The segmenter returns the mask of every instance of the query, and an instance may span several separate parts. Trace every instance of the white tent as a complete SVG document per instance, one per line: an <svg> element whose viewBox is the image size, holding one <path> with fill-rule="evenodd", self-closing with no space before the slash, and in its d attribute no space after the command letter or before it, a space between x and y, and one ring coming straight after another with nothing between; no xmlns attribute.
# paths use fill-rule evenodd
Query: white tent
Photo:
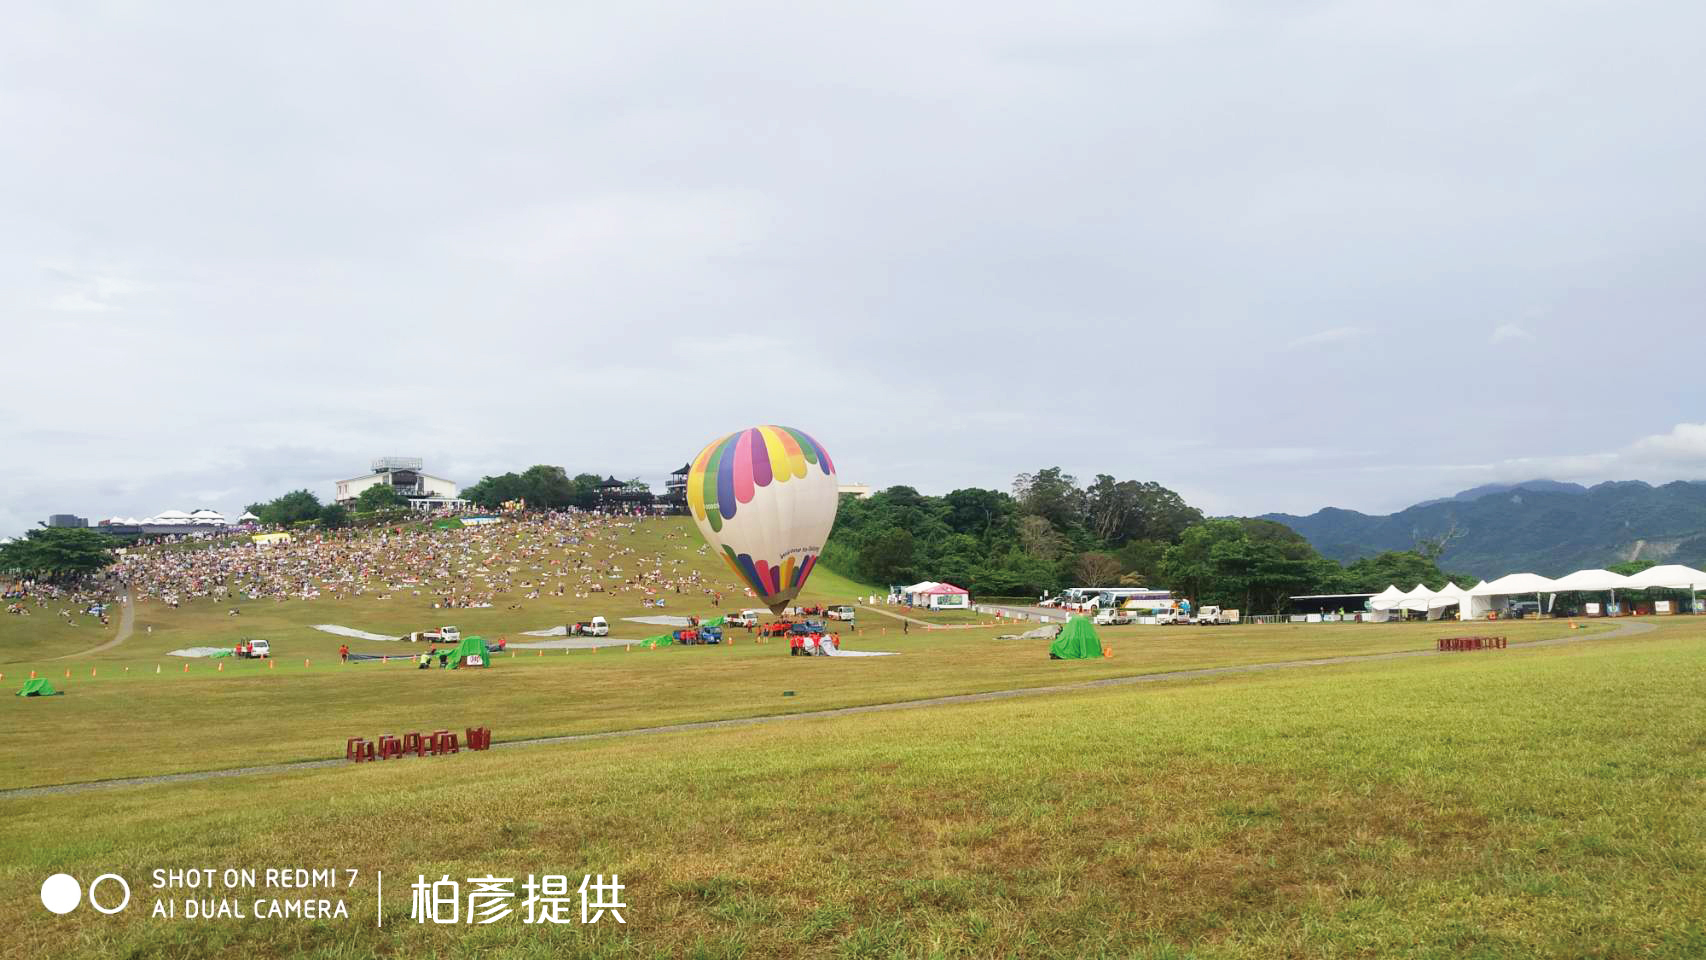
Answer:
<svg viewBox="0 0 1706 960"><path fill-rule="evenodd" d="M258 522L260 518L251 512L246 512L239 517L239 523L245 523Z"/></svg>
<svg viewBox="0 0 1706 960"><path fill-rule="evenodd" d="M1407 611L1427 611L1435 593L1423 584L1419 583L1399 598L1398 608Z"/></svg>
<svg viewBox="0 0 1706 960"><path fill-rule="evenodd" d="M1478 619L1505 606L1506 600L1513 596L1536 595L1537 601L1541 594L1554 592L1554 580L1532 573L1513 573L1489 582L1485 582L1469 591L1470 604L1459 612L1463 620Z"/></svg>
<svg viewBox="0 0 1706 960"><path fill-rule="evenodd" d="M1672 564L1653 567L1630 576L1628 582L1630 589L1671 589L1688 591L1690 596L1690 608L1695 612L1699 612L1700 608L1696 592L1706 586L1706 572L1685 566Z"/></svg>
<svg viewBox="0 0 1706 960"><path fill-rule="evenodd" d="M1664 589L1695 590L1706 588L1706 572L1681 565L1664 565L1650 568L1632 575L1626 578L1625 589Z"/></svg>
<svg viewBox="0 0 1706 960"><path fill-rule="evenodd" d="M1553 582L1553 593L1578 592L1602 592L1629 588L1629 578L1603 569L1588 569L1576 571Z"/></svg>
<svg viewBox="0 0 1706 960"><path fill-rule="evenodd" d="M1370 609L1379 612L1389 611L1398 607L1405 594L1394 585L1389 585L1386 589L1371 597L1367 602Z"/></svg>
<svg viewBox="0 0 1706 960"><path fill-rule="evenodd" d="M1439 591L1428 601L1427 616L1429 620L1436 620L1441 618L1446 610L1453 606L1458 606L1461 612L1469 607L1469 593L1458 586L1453 582L1449 583Z"/></svg>

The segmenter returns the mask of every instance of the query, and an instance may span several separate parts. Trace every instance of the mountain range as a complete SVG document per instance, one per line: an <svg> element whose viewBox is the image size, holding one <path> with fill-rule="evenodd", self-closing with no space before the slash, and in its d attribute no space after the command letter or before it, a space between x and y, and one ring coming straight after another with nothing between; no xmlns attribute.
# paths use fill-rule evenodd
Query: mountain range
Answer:
<svg viewBox="0 0 1706 960"><path fill-rule="evenodd" d="M1545 479L1519 483L1480 486L1445 499L1426 501L1389 515L1373 516L1350 510L1329 507L1307 516L1269 514L1262 517L1290 526L1325 555L1343 563L1389 550L1410 550L1427 539L1448 538L1438 563L1442 569L1490 579L1511 572L1525 571L1551 576L1633 560L1706 566L1706 482L1674 482L1657 487L1640 481L1608 482L1589 487Z"/></svg>

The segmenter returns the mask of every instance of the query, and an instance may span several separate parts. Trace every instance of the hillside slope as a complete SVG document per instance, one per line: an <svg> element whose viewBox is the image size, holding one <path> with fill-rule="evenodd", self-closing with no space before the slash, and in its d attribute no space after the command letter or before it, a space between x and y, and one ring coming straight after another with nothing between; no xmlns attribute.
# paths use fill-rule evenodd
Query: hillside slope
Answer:
<svg viewBox="0 0 1706 960"><path fill-rule="evenodd" d="M1531 571L1551 576L1636 559L1706 565L1706 482L1676 482L1656 487L1639 481L1603 483L1579 493L1562 484L1519 486L1465 500L1453 499L1420 504L1390 515L1376 516L1330 507L1308 516L1269 514L1264 517L1291 526L1326 556L1343 562L1389 550L1409 550L1422 538L1437 537L1455 529L1457 533L1440 560L1441 567L1490 578L1514 571Z"/></svg>

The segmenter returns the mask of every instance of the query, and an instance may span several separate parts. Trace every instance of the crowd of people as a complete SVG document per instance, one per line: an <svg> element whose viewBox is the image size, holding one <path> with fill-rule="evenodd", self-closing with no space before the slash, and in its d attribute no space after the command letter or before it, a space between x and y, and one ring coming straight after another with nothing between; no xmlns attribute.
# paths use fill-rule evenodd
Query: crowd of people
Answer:
<svg viewBox="0 0 1706 960"><path fill-rule="evenodd" d="M430 600L435 609L489 608L501 604L513 610L545 597L616 595L643 609L665 605L682 595L709 598L715 606L733 583L711 583L683 550L641 552L632 542L644 519L575 512L514 516L500 523L443 528L433 525L305 533L286 541L257 543L245 534L128 549L118 562L109 585L128 586L138 601L158 601L170 607L196 602L319 600L369 596L384 599L404 595Z"/></svg>

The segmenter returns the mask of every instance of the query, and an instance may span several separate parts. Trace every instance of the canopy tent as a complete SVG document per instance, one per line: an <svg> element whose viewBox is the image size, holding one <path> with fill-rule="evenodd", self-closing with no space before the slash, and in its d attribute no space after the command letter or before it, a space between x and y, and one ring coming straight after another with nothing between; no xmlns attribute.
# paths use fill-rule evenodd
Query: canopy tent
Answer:
<svg viewBox="0 0 1706 960"><path fill-rule="evenodd" d="M1429 609L1430 602L1436 594L1424 584L1418 583L1414 588L1400 596L1398 603L1398 609L1409 611L1424 612Z"/></svg>
<svg viewBox="0 0 1706 960"><path fill-rule="evenodd" d="M1399 590L1395 585L1389 585L1386 589L1371 597L1367 602L1370 609L1378 611L1388 611L1396 608L1404 596L1404 592Z"/></svg>
<svg viewBox="0 0 1706 960"><path fill-rule="evenodd" d="M1103 651L1097 632L1089 619L1081 615L1073 615L1067 622L1050 647L1050 659L1090 659L1103 657Z"/></svg>
<svg viewBox="0 0 1706 960"><path fill-rule="evenodd" d="M912 596L915 606L920 600L931 609L968 607L970 595L969 591L948 583L940 582Z"/></svg>
<svg viewBox="0 0 1706 960"><path fill-rule="evenodd" d="M486 644L482 637L473 635L463 636L458 646L450 654L452 667L473 666L484 667L489 665L490 655Z"/></svg>
<svg viewBox="0 0 1706 960"><path fill-rule="evenodd" d="M1706 587L1706 572L1681 565L1662 565L1643 570L1626 578L1625 588L1630 589L1671 589L1695 591Z"/></svg>
<svg viewBox="0 0 1706 960"><path fill-rule="evenodd" d="M1469 593L1452 582L1448 582L1442 589L1436 592L1428 602L1427 611L1427 620L1439 620L1448 608L1456 606L1461 610L1467 607L1469 600Z"/></svg>
<svg viewBox="0 0 1706 960"><path fill-rule="evenodd" d="M1468 606L1461 608L1460 615L1463 620L1479 619L1503 607L1504 601L1513 596L1534 595L1538 603L1541 594L1554 592L1554 580L1532 573L1513 573L1489 582L1481 584L1469 591L1470 601Z"/></svg>
<svg viewBox="0 0 1706 960"><path fill-rule="evenodd" d="M1553 581L1553 593L1584 592L1603 592L1629 588L1631 578L1602 569L1584 569Z"/></svg>
<svg viewBox="0 0 1706 960"><path fill-rule="evenodd" d="M27 697L33 697L63 695L60 691L56 690L46 678L34 678L26 681L23 687L17 692L16 696Z"/></svg>

